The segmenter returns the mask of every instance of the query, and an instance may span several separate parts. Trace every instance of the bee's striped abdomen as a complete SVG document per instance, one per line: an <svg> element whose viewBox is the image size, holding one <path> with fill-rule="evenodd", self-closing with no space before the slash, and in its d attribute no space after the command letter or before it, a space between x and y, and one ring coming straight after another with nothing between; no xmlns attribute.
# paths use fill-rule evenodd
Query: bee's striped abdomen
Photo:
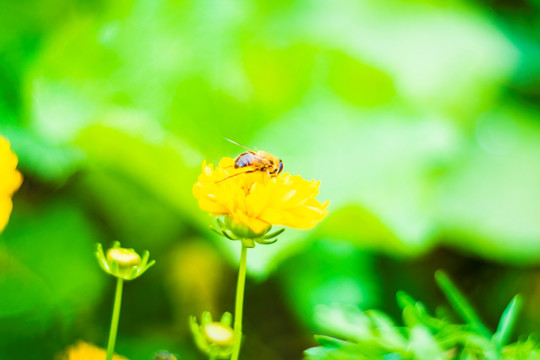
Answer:
<svg viewBox="0 0 540 360"><path fill-rule="evenodd" d="M237 168L242 168L244 167L253 165L258 160L258 156L255 153L251 152L246 152L242 154L241 154L235 159L235 163L234 167Z"/></svg>

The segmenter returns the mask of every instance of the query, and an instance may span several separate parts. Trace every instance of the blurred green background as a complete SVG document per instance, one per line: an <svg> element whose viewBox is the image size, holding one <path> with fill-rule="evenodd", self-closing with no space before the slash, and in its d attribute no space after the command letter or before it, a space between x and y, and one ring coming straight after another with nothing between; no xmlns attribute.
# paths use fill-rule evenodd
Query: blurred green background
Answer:
<svg viewBox="0 0 540 360"><path fill-rule="evenodd" d="M443 267L453 278L492 327L509 299L518 291L525 295L525 308L518 327L522 333L540 329L540 179L540 1L374 0L227 1L189 0L2 0L0 32L0 131L18 155L25 182L14 198L12 220L0 239L0 359L49 359L78 338L105 347L111 313L114 280L99 269L93 253L97 241L108 247L113 240L140 251L147 249L158 263L141 278L126 285L117 351L133 360L148 359L159 349L168 349L186 359L204 359L191 342L187 318L209 309L216 317L233 307L239 244L220 239L207 228L214 220L199 209L191 191L203 161L216 162L223 156L234 156L244 150L224 140L225 136L255 149L267 150L283 159L286 171L321 180L319 200L330 200L330 215L313 231L287 230L278 243L249 250L249 277L246 294L243 359L300 359L303 350L315 344L312 335L325 329L313 312L317 305L337 303L379 309L398 315L393 294L402 288L432 307L444 301L433 281L433 271Z"/></svg>

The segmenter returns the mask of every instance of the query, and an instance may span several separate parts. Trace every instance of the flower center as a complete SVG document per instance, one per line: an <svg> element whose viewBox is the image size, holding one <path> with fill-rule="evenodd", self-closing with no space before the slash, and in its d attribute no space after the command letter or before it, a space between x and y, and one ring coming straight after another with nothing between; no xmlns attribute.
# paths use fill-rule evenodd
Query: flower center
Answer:
<svg viewBox="0 0 540 360"><path fill-rule="evenodd" d="M134 251L129 249L121 248L111 248L107 253L107 259L110 261L114 260L121 266L135 266L140 264L141 260L140 256Z"/></svg>
<svg viewBox="0 0 540 360"><path fill-rule="evenodd" d="M208 341L214 344L221 346L228 346L233 344L234 334L233 330L229 327L217 322L213 322L204 326L204 332L206 337Z"/></svg>

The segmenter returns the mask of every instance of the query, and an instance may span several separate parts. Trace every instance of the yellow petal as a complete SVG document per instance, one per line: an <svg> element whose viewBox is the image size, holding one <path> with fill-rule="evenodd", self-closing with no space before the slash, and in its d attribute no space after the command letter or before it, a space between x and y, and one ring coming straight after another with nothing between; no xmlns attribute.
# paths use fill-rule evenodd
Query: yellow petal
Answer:
<svg viewBox="0 0 540 360"><path fill-rule="evenodd" d="M61 358L63 360L98 360L100 359L104 360L106 357L106 351L91 344L84 342L80 341L73 345L68 347ZM123 356L117 355L113 355L113 360L129 360Z"/></svg>
<svg viewBox="0 0 540 360"><path fill-rule="evenodd" d="M256 182L252 187L250 192L248 196L246 196L246 208L249 209L249 214L255 217L259 217L264 210L268 205L273 195L273 193L269 187Z"/></svg>
<svg viewBox="0 0 540 360"><path fill-rule="evenodd" d="M236 222L247 226L256 233L260 233L268 227L269 223L268 223L257 218L248 216L244 212L240 211L235 211L230 217Z"/></svg>
<svg viewBox="0 0 540 360"><path fill-rule="evenodd" d="M22 176L19 171L11 170L6 173L1 173L0 180L0 193L12 196L15 191L19 188L22 183Z"/></svg>
<svg viewBox="0 0 540 360"><path fill-rule="evenodd" d="M12 202L10 197L6 196L1 196L0 199L0 233L3 231L6 226L10 216L12 209Z"/></svg>
<svg viewBox="0 0 540 360"><path fill-rule="evenodd" d="M193 192L202 209L211 213L229 215L235 222L248 226L255 232L261 232L271 224L276 225L283 225L296 228L312 228L327 215L327 203L322 204L315 198L318 194L319 182L313 180L308 181L299 176L286 173L276 176L271 176L263 171L255 171L247 172L244 168L234 169L234 158L222 158L216 168L203 162L202 172L193 188Z"/></svg>
<svg viewBox="0 0 540 360"><path fill-rule="evenodd" d="M13 207L11 197L15 191L19 188L22 182L22 175L16 169L18 160L15 154L11 152L9 142L0 136L0 232L4 229L7 223Z"/></svg>

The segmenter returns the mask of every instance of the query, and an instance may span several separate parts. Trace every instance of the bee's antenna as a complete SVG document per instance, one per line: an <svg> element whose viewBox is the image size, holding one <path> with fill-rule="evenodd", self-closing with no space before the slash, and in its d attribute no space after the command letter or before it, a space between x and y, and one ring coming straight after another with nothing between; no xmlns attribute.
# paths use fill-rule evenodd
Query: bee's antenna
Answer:
<svg viewBox="0 0 540 360"><path fill-rule="evenodd" d="M253 150L249 148L234 141L230 139L225 137L226 140L236 145L244 148L250 151L254 151Z"/></svg>

